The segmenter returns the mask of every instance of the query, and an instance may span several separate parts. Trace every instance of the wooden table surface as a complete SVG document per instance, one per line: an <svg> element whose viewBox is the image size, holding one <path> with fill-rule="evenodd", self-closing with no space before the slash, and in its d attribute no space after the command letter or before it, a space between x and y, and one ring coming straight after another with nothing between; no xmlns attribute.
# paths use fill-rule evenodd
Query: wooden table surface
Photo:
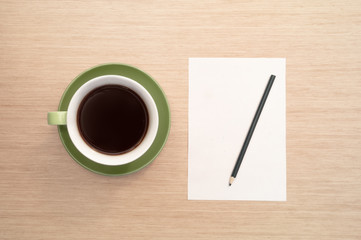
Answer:
<svg viewBox="0 0 361 240"><path fill-rule="evenodd" d="M204 1L10 1L0 1L0 162L0 239L288 239L361 239L361 5L360 1ZM287 57L287 202L221 201L187 201L188 57ZM172 116L169 139L160 155L151 165L137 173L122 177L106 177L89 172L73 161L61 144L56 127L48 126L46 120L47 111L56 110L61 96L68 84L81 72L95 65L109 62L121 62L139 67L155 78L163 88L169 100Z"/></svg>

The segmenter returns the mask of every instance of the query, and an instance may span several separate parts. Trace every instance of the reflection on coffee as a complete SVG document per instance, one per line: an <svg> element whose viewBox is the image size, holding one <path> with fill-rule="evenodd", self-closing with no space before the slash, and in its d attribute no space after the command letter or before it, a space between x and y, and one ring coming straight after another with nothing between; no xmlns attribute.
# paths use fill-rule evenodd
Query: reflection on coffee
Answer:
<svg viewBox="0 0 361 240"><path fill-rule="evenodd" d="M132 90L126 87L118 85L105 85L95 89L86 95L80 104L77 115L77 120L79 131L84 140L94 149L102 153L114 155L118 154L122 154L130 151L140 144L147 132L149 119L146 106L142 99Z"/></svg>

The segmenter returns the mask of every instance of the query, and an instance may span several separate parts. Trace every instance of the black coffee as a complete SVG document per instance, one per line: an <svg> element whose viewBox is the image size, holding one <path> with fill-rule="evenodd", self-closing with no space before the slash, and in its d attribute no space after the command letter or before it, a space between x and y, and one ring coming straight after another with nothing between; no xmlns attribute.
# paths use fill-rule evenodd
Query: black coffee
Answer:
<svg viewBox="0 0 361 240"><path fill-rule="evenodd" d="M83 138L91 147L103 153L112 155L126 153L133 149L141 143L147 131L148 125L148 112L144 102L136 93L129 88L117 85L106 85L95 89L85 96L79 107L77 116L78 127Z"/></svg>

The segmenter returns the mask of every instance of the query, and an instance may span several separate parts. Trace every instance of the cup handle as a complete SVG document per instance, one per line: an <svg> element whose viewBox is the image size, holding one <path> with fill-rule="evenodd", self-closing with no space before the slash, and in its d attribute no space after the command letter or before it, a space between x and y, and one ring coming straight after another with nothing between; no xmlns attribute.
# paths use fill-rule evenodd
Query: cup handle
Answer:
<svg viewBox="0 0 361 240"><path fill-rule="evenodd" d="M66 125L67 115L67 111L58 111L54 112L48 112L47 118L49 126L50 125Z"/></svg>

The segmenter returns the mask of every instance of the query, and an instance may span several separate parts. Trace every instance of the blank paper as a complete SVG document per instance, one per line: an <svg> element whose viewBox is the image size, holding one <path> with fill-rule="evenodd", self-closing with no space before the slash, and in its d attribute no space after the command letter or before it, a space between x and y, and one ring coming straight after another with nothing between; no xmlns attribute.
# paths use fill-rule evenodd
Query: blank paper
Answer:
<svg viewBox="0 0 361 240"><path fill-rule="evenodd" d="M286 101L285 80L286 60L282 58L189 58L189 131L188 154L188 200L248 200L271 201L286 201ZM276 77L254 132L236 179L231 187L227 184L258 106L271 74Z"/></svg>

